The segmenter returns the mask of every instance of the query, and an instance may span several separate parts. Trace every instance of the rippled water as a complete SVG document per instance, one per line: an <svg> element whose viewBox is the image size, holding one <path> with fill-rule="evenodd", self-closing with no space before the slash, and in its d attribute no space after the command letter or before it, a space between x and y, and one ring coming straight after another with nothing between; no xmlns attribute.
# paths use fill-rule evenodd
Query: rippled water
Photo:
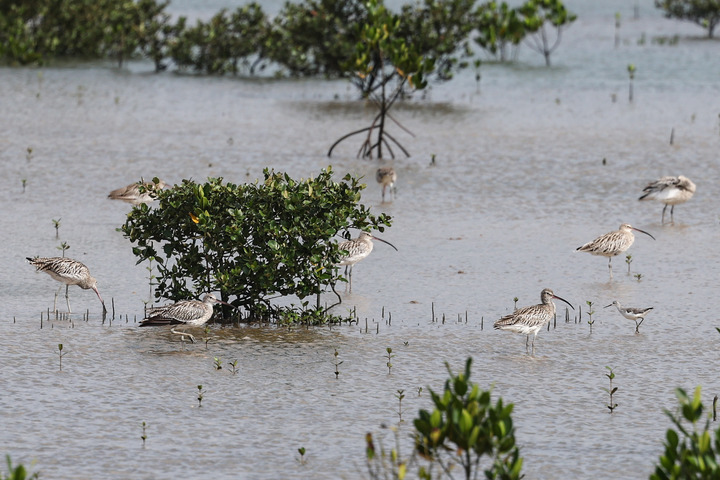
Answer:
<svg viewBox="0 0 720 480"><path fill-rule="evenodd" d="M326 149L337 138L370 118L345 82L252 80L152 74L150 65L139 63L122 72L104 64L38 69L0 69L0 140L3 264L0 286L0 447L16 461L35 464L45 478L362 478L365 433L371 431L391 445L380 425L398 423L396 391L404 389L403 418L409 420L430 404L427 388L442 389L446 361L457 372L472 355L474 380L515 405L514 415L527 478L646 478L662 450L663 434L670 424L662 409L674 408L674 388L702 386L707 405L717 391L717 301L720 113L719 42L703 40L700 28L663 19L649 0L640 2L641 19L632 21L631 2L574 1L566 4L580 15L546 69L541 57L524 49L517 65L483 64L480 91L469 71L395 113L418 137L397 133L414 156L393 161L399 177L397 200L383 205L373 177L378 163L355 160L356 142L344 143L329 160ZM209 344L184 345L165 330L135 328L148 296L147 269L136 264L127 241L116 231L130 206L105 199L111 189L157 175L171 183L220 175L230 182L253 181L268 166L298 176L313 176L331 162L339 177L349 171L369 179L363 201L394 216L394 225L381 236L398 246L398 253L382 244L355 269L354 293L345 295L340 311L357 307L360 325L310 329L213 326ZM78 313L73 321L40 322L58 284L25 263L25 256L54 256L63 240L71 246L67 254L89 265L108 304L115 302L116 320L101 322L99 303L92 292L71 288L71 303ZM534 356L525 351L523 337L487 328L514 306L538 303L540 289L548 287L577 306L596 302L592 334L586 317L539 333ZM609 282L606 259L575 252L576 247L626 222L653 233L657 241L640 234L633 248L632 278L621 256L615 259L615 280ZM689 176L699 187L693 200L677 207L675 226L659 224L662 205L636 201L645 183L665 174ZM639 331L613 309L599 308L615 299L633 307L655 306ZM605 365L615 367L617 413L607 414ZM636 63L635 102L628 104L627 64ZM615 11L623 13L622 46L613 48ZM677 46L657 45L652 37L680 35ZM396 356L389 374L384 355L388 346ZM335 348L343 362L336 380L333 363ZM57 344L67 353L60 373ZM297 461L299 447L306 447L306 465ZM142 447L141 422L147 422L147 443ZM203 406L198 408L197 385L203 385ZM410 421L400 428L406 448ZM216 356L224 362L222 371L212 367ZM232 375L229 363L237 359L239 372ZM51 220L61 219L58 239ZM176 7L182 13L193 5L187 1Z"/></svg>

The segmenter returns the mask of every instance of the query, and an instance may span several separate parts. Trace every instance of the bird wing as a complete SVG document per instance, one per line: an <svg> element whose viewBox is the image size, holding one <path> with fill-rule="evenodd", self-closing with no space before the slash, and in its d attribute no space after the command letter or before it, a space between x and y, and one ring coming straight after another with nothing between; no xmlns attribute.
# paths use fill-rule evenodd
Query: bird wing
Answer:
<svg viewBox="0 0 720 480"><path fill-rule="evenodd" d="M352 241L353 240L340 243L337 247L341 250L349 251L347 255L341 258L339 265L345 265L354 263L365 257L372 249L372 243Z"/></svg>
<svg viewBox="0 0 720 480"><path fill-rule="evenodd" d="M646 308L626 308L625 311L634 315L640 315L645 314L649 311L653 309L653 307L650 307Z"/></svg>
<svg viewBox="0 0 720 480"><path fill-rule="evenodd" d="M633 238L626 235L619 231L614 231L600 237L577 248L576 250L586 252L590 252L597 255L610 254L620 251L624 248L628 238Z"/></svg>
<svg viewBox="0 0 720 480"><path fill-rule="evenodd" d="M539 314L537 306L527 306L519 309L512 313L501 318L495 322L494 327L497 329L506 326L510 326L519 324L529 328L544 324L544 320L543 316Z"/></svg>
<svg viewBox="0 0 720 480"><path fill-rule="evenodd" d="M182 323L187 323L198 318L202 317L205 312L205 306L202 302L195 300L184 300L173 304L148 309L146 318L141 324L141 326L150 325L162 325Z"/></svg>
<svg viewBox="0 0 720 480"><path fill-rule="evenodd" d="M681 181L678 177L668 176L664 176L658 180L647 185L643 190L644 194L638 200L651 199L660 199L667 196L675 189L682 188L680 185Z"/></svg>

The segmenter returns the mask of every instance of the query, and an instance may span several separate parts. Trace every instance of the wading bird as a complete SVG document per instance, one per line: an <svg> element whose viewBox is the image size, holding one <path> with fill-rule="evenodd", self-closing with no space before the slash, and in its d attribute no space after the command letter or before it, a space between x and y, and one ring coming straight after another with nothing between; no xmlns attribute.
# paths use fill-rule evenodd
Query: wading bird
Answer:
<svg viewBox="0 0 720 480"><path fill-rule="evenodd" d="M52 278L64 284L66 292L65 294L68 313L71 313L68 291L70 285L77 285L83 289L92 289L97 295L103 306L103 314L107 311L103 300L97 288L97 284L96 279L91 276L88 268L81 262L65 257L36 257L34 258L26 257L30 264L36 267L36 271L40 271L48 273ZM54 307L54 311L57 312L57 297L62 287L55 293Z"/></svg>
<svg viewBox="0 0 720 480"><path fill-rule="evenodd" d="M637 308L623 307L616 299L612 303L604 307L605 308L615 306L622 316L630 320L635 321L636 327L635 333L639 333L639 327L643 322L645 317L653 307L643 308ZM640 319L640 322L637 320Z"/></svg>
<svg viewBox="0 0 720 480"><path fill-rule="evenodd" d="M566 303L574 310L574 308L569 302L562 298L555 295L551 289L546 288L541 291L541 303L537 305L523 307L514 311L514 312L501 318L494 323L494 328L524 334L526 335L526 349L528 346L529 340L529 336L533 334L532 346L534 350L534 341L539 331L554 318L556 310L555 304L551 299L557 299Z"/></svg>
<svg viewBox="0 0 720 480"><path fill-rule="evenodd" d="M107 198L128 202L134 205L138 205L142 203L150 203L156 199L152 192L166 187L166 183L160 179L157 184L150 182L137 182L115 190L111 191ZM140 192L140 185L142 184L144 191Z"/></svg>
<svg viewBox="0 0 720 480"><path fill-rule="evenodd" d="M342 257L337 266L346 266L344 275L348 278L350 293L352 290L352 271L355 264L368 256L373 249L373 244L372 240L378 240L389 245L397 251L397 248L389 242L385 241L366 232L360 232L359 236L354 239L341 242L338 246L339 249L349 252L346 256Z"/></svg>
<svg viewBox="0 0 720 480"><path fill-rule="evenodd" d="M673 213L675 205L683 203L691 199L696 190L696 185L685 176L681 175L677 177L669 176L665 176L656 181L649 184L643 189L644 194L638 200L656 200L665 204L662 213L661 223L664 223L664 216L668 205L671 205L671 223L674 223Z"/></svg>
<svg viewBox="0 0 720 480"><path fill-rule="evenodd" d="M395 170L391 167L380 167L376 172L376 180L382 187L382 201L385 202L385 196L386 188L390 187L389 188L392 200L394 200L395 190L395 184L397 177Z"/></svg>
<svg viewBox="0 0 720 480"><path fill-rule="evenodd" d="M205 324L213 315L213 304L218 303L233 306L223 301L219 300L212 294L206 294L201 301L195 300L183 300L175 303L157 307L149 308L146 312L145 319L140 323L139 327L173 325L170 331L175 334L181 335L184 340L185 335L194 343L195 339L192 335L183 331L175 331L175 325L198 327Z"/></svg>
<svg viewBox="0 0 720 480"><path fill-rule="evenodd" d="M611 279L612 277L612 270L611 261L612 257L616 256L626 251L633 243L635 238L632 232L634 230L646 234L655 240L655 238L649 233L631 226L630 224L624 223L620 225L619 230L607 233L577 248L577 251L587 252L593 255L609 257L609 261L608 265Z"/></svg>

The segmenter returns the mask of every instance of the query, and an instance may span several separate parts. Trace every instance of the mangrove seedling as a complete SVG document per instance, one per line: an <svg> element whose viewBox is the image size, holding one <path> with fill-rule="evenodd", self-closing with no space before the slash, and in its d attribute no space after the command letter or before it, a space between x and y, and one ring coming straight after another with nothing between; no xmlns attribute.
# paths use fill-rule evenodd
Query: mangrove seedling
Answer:
<svg viewBox="0 0 720 480"><path fill-rule="evenodd" d="M639 283L643 275L639 273L635 274L634 276L637 280Z"/></svg>
<svg viewBox="0 0 720 480"><path fill-rule="evenodd" d="M60 238L59 237L59 229L61 220L60 218L58 219L52 219L53 224L56 232L56 239Z"/></svg>
<svg viewBox="0 0 720 480"><path fill-rule="evenodd" d="M59 364L59 370L62 371L62 359L67 353L68 352L63 352L63 344L61 343L59 344L58 344Z"/></svg>
<svg viewBox="0 0 720 480"><path fill-rule="evenodd" d="M518 297L514 297L513 299L514 303L514 310L517 310L517 303L519 299Z"/></svg>
<svg viewBox="0 0 720 480"><path fill-rule="evenodd" d="M399 422L403 422L402 415L403 411L402 406L402 401L405 397L403 389L398 389L396 395L395 395L398 400L398 410L397 412L399 416Z"/></svg>
<svg viewBox="0 0 720 480"><path fill-rule="evenodd" d="M66 243L68 242L63 242L57 247L56 247L57 249L62 251L62 257L66 256L65 255L65 251L69 249L71 247Z"/></svg>
<svg viewBox="0 0 720 480"><path fill-rule="evenodd" d="M299 449L298 447L298 453L300 454L300 458L298 460L301 465L305 465L306 461L305 457L304 456L306 452L306 450L304 447L300 447Z"/></svg>
<svg viewBox="0 0 720 480"><path fill-rule="evenodd" d="M229 362L229 364L231 368L231 372L233 375L237 373L238 371L237 367L238 361L237 359L232 362Z"/></svg>
<svg viewBox="0 0 720 480"><path fill-rule="evenodd" d="M423 387L421 386L420 388L419 386L417 390L418 396L421 396L422 390L423 392Z"/></svg>
<svg viewBox="0 0 720 480"><path fill-rule="evenodd" d="M595 312L592 309L594 302L590 301L585 301L588 306L588 311L587 313L589 317L588 323L590 327L590 333L592 333L592 328L595 322L592 320L592 316Z"/></svg>
<svg viewBox="0 0 720 480"><path fill-rule="evenodd" d="M145 443L147 438L146 431L146 423L144 420L141 425L142 427L142 433L141 438L143 443L143 447L145 447Z"/></svg>
<svg viewBox="0 0 720 480"><path fill-rule="evenodd" d="M629 76L629 102L632 103L633 101L633 82L635 74L636 68L634 64L629 64L627 68L627 69Z"/></svg>
<svg viewBox="0 0 720 480"><path fill-rule="evenodd" d="M604 375L609 379L610 387L609 389L605 388L603 389L609 394L610 400L608 405L606 405L612 415L614 410L618 405L617 403L613 403L613 394L617 391L618 387L613 387L613 379L616 378L612 368L608 366L604 367L610 371Z"/></svg>
<svg viewBox="0 0 720 480"><path fill-rule="evenodd" d="M392 366L391 359L395 357L396 356L392 354L392 348L387 346L386 351L387 362L386 364L388 368L388 372L390 375Z"/></svg>
<svg viewBox="0 0 720 480"><path fill-rule="evenodd" d="M376 448L372 433L366 433L366 464L370 479L396 479L401 480L406 478L408 464L413 462L414 455L409 458L405 458L401 453L400 431L398 427L394 426L382 426L382 428L387 428L393 433L395 442L394 448L387 449L384 445L382 439L378 442L380 446ZM420 472L418 478L433 478L429 475L424 475Z"/></svg>
<svg viewBox="0 0 720 480"><path fill-rule="evenodd" d="M13 468L13 467L10 455L6 455L6 462L8 471L8 475L6 476L0 473L0 479L5 480L37 480L39 477L39 473L35 472L31 474L29 474L26 468L21 464L20 464Z"/></svg>
<svg viewBox="0 0 720 480"><path fill-rule="evenodd" d="M209 331L210 333L210 327L206 325L204 328L204 337L203 337L206 349L207 351L208 347L208 344L210 340Z"/></svg>
<svg viewBox="0 0 720 480"><path fill-rule="evenodd" d="M26 187L26 183L27 181L24 177L22 180L21 178L22 186L23 188L22 193L25 193Z"/></svg>
<svg viewBox="0 0 720 480"><path fill-rule="evenodd" d="M214 357L214 368L217 370L221 370L222 368L222 360L218 357Z"/></svg>
<svg viewBox="0 0 720 480"><path fill-rule="evenodd" d="M26 152L26 159L29 163L30 160L32 160L33 148L31 147L27 147Z"/></svg>
<svg viewBox="0 0 720 480"><path fill-rule="evenodd" d="M626 256L625 261L628 267L628 276L631 272L630 271L630 265L632 262L632 255L630 254L626 254Z"/></svg>
<svg viewBox="0 0 720 480"><path fill-rule="evenodd" d="M198 403L198 407L201 407L202 405L201 403L204 397L203 386L201 385L197 385L198 392L197 397Z"/></svg>
<svg viewBox="0 0 720 480"><path fill-rule="evenodd" d="M621 16L620 12L616 12L615 15L615 40L614 44L615 48L618 48L620 41L620 33L619 35L621 24Z"/></svg>
<svg viewBox="0 0 720 480"><path fill-rule="evenodd" d="M334 352L334 362L336 379L339 378L339 368L338 370L339 365L343 363L343 361L338 361L339 359L338 360L339 353L337 349L335 349Z"/></svg>

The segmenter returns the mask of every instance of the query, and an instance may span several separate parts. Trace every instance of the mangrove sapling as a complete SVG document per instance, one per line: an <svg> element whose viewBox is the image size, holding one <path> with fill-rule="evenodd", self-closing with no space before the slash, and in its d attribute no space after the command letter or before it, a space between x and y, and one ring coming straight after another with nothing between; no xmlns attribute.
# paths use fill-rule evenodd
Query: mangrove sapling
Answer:
<svg viewBox="0 0 720 480"><path fill-rule="evenodd" d="M628 267L628 275L630 275L630 265L632 262L632 255L630 254L626 254L626 256L625 261Z"/></svg>
<svg viewBox="0 0 720 480"><path fill-rule="evenodd" d="M589 317L588 323L590 327L590 333L592 333L592 328L594 323L595 323L593 319L592 321L592 316L595 312L592 309L594 302L590 301L585 301L588 306L588 311L587 313Z"/></svg>
<svg viewBox="0 0 720 480"><path fill-rule="evenodd" d="M143 447L145 447L146 439L147 439L146 428L146 423L144 420L141 425L142 427L142 433L141 438L143 443L142 444Z"/></svg>
<svg viewBox="0 0 720 480"><path fill-rule="evenodd" d="M608 399L610 400L608 405L606 405L612 415L613 411L618 405L617 403L613 403L613 394L617 391L618 387L613 387L613 379L616 378L612 368L608 366L604 367L610 371L604 375L609 379L610 386L608 390L608 388L604 388L605 391L608 392L610 398Z"/></svg>
<svg viewBox="0 0 720 480"><path fill-rule="evenodd" d="M306 451L305 447L301 447L299 448L298 449L298 453L300 454L300 458L298 460L301 465L305 465L307 461L305 458L305 455Z"/></svg>
<svg viewBox="0 0 720 480"><path fill-rule="evenodd" d="M421 396L422 390L423 392L423 387L421 386L422 387L418 387L417 391L418 393L418 397Z"/></svg>
<svg viewBox="0 0 720 480"><path fill-rule="evenodd" d="M517 303L519 299L518 297L514 297L513 299L514 303L514 310L517 310Z"/></svg>
<svg viewBox="0 0 720 480"><path fill-rule="evenodd" d="M222 360L218 357L214 357L214 368L217 370L221 370L222 368Z"/></svg>
<svg viewBox="0 0 720 480"><path fill-rule="evenodd" d="M634 277L638 280L636 281L640 282L643 275L640 273L635 274Z"/></svg>
<svg viewBox="0 0 720 480"><path fill-rule="evenodd" d="M31 147L27 147L26 152L26 159L28 162L32 160L33 156L33 148Z"/></svg>
<svg viewBox="0 0 720 480"><path fill-rule="evenodd" d="M6 476L0 472L0 480L36 480L40 478L38 472L36 472L29 474L26 468L21 464L20 464L13 468L13 467L10 455L6 455L6 462L8 471L8 475Z"/></svg>
<svg viewBox="0 0 720 480"><path fill-rule="evenodd" d="M399 418L399 422L403 422L402 415L403 411L402 406L402 401L405 397L403 389L398 389L396 395L395 395L398 400L398 411L397 411Z"/></svg>
<svg viewBox="0 0 720 480"><path fill-rule="evenodd" d="M233 375L237 373L238 371L237 367L238 361L237 359L232 362L229 362L229 364L231 368L231 372Z"/></svg>
<svg viewBox="0 0 720 480"><path fill-rule="evenodd" d="M56 232L56 239L60 238L59 237L59 229L61 220L60 218L58 219L52 219L53 224Z"/></svg>
<svg viewBox="0 0 720 480"><path fill-rule="evenodd" d="M627 66L627 70L629 75L629 102L632 103L634 98L633 93L633 82L635 74L636 68L634 64L630 64Z"/></svg>
<svg viewBox="0 0 720 480"><path fill-rule="evenodd" d="M71 247L66 243L68 242L63 242L57 247L56 247L57 249L62 251L62 257L65 257L65 251L69 249Z"/></svg>
<svg viewBox="0 0 720 480"><path fill-rule="evenodd" d="M386 364L388 368L388 372L390 375L392 366L391 359L395 357L397 355L392 354L392 348L387 346L386 351L387 362Z"/></svg>
<svg viewBox="0 0 720 480"><path fill-rule="evenodd" d="M716 421L717 415L717 409L718 395L715 395L713 399L713 421Z"/></svg>
<svg viewBox="0 0 720 480"><path fill-rule="evenodd" d="M62 371L62 359L67 353L68 352L63 352L63 344L61 343L59 344L58 345L59 365L59 371Z"/></svg>
<svg viewBox="0 0 720 480"><path fill-rule="evenodd" d="M390 478L400 480L406 477L406 473L409 465L413 464L416 460L415 453L408 458L403 458L401 451L400 432L398 427L394 426L387 426L383 425L382 428L388 428L394 435L395 447L388 451L381 440L379 443L379 453L374 442L372 433L366 433L366 463L370 480L385 480ZM429 476L423 476L421 473L419 478L432 478Z"/></svg>
<svg viewBox="0 0 720 480"><path fill-rule="evenodd" d="M26 183L28 181L24 178L22 180L21 178L22 185L22 189L23 187L22 193L25 193L26 187Z"/></svg>
<svg viewBox="0 0 720 480"><path fill-rule="evenodd" d="M208 349L208 345L211 338L209 334L210 330L210 328L207 324L204 328L204 337L203 337L206 349L207 350Z"/></svg>
<svg viewBox="0 0 720 480"><path fill-rule="evenodd" d="M202 405L202 401L206 392L203 392L203 386L201 385L197 385L198 392L197 397L198 403L198 407L201 407Z"/></svg>
<svg viewBox="0 0 720 480"><path fill-rule="evenodd" d="M340 378L339 377L339 369L338 367L344 362L342 361L338 361L339 359L338 360L339 353L337 349L335 349L334 352L334 362L336 379Z"/></svg>
<svg viewBox="0 0 720 480"><path fill-rule="evenodd" d="M621 16L620 12L616 12L615 15L615 40L614 44L615 48L618 48L620 41L620 36L619 31L620 33L621 20Z"/></svg>

